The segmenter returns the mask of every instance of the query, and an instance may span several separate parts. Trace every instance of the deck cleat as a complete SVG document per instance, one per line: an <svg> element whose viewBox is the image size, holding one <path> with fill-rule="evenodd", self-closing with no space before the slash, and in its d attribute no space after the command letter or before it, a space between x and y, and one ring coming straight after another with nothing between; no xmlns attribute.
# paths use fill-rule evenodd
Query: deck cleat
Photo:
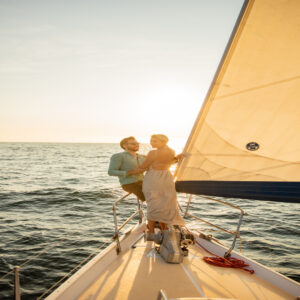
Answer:
<svg viewBox="0 0 300 300"><path fill-rule="evenodd" d="M194 244L195 243L194 241L194 237L192 233L191 233L186 229L182 227L180 228L181 234L181 242L180 242L182 247L187 247Z"/></svg>

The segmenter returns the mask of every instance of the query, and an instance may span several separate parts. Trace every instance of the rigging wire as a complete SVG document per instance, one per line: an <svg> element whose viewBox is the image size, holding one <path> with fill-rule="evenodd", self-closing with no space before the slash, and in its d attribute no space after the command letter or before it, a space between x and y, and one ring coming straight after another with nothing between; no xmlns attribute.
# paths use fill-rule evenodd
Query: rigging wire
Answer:
<svg viewBox="0 0 300 300"><path fill-rule="evenodd" d="M23 267L31 261L37 258L43 254L46 253L53 248L58 245L63 241L67 240L70 237L68 236L69 237L64 237L60 239L59 240L59 241L50 246L46 248L45 248L35 255L30 258L24 262L18 267L22 268ZM8 275L13 273L15 271L13 270L10 271L5 274L5 275L0 278L0 280L5 279ZM72 234L77 234L80 232L76 232Z"/></svg>
<svg viewBox="0 0 300 300"><path fill-rule="evenodd" d="M107 244L111 242L113 240L113 236L111 239L107 241L102 243L100 247L99 247L94 251L86 258L77 265L68 273L57 282L54 284L40 296L36 299L38 300L40 299L55 287L66 278L68 277L78 268L91 257L97 252L101 249ZM48 247L42 250L41 251L24 262L19 266L20 269L33 260L37 258L43 254L48 252L53 248L58 245L62 242L70 238L68 237L70 236L62 238L59 241ZM0 281L6 278L6 277L14 272L14 268L12 270L3 275L0 279ZM73 234L77 234L80 232L74 232Z"/></svg>
<svg viewBox="0 0 300 300"><path fill-rule="evenodd" d="M107 244L113 240L113 236L109 241L105 242L104 241L100 247L99 247L94 251L86 258L77 265L69 272L59 280L55 283L47 290L40 296L36 299L38 300L45 296L47 294L51 291L60 283L65 279L69 277L73 274L74 271L78 269L81 265L87 261L100 250Z"/></svg>

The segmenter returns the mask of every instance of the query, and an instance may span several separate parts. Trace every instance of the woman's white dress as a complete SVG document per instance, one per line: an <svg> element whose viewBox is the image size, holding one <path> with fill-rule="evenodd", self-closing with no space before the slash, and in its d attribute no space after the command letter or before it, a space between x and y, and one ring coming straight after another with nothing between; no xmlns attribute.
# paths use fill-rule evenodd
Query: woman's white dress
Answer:
<svg viewBox="0 0 300 300"><path fill-rule="evenodd" d="M150 168L145 175L143 183L143 192L145 196L147 204L147 219L149 220L161 222L171 225L185 225L184 219L180 216L177 203L177 196L173 179L171 172L168 170L155 170L150 167Z"/></svg>

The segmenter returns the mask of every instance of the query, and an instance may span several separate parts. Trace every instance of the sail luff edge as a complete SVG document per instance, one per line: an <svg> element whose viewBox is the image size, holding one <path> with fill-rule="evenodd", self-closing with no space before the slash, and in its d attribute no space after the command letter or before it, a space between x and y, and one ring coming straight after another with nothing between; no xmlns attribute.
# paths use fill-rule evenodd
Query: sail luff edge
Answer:
<svg viewBox="0 0 300 300"><path fill-rule="evenodd" d="M210 99L211 100L216 93L218 88L217 82L221 79L226 70L226 68L241 34L255 0L245 0L242 7L225 49L209 89L207 92L204 102L194 124L183 151L183 154L187 152L189 148L193 145L195 133L200 130L203 121L209 109L211 103ZM177 175L180 171L184 157L179 163L176 168L174 173L174 177L176 181Z"/></svg>

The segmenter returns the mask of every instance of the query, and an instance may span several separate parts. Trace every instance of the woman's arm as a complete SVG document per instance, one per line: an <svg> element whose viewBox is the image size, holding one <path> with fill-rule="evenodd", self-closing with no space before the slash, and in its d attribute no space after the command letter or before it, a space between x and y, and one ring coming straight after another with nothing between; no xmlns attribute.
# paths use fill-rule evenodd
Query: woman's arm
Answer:
<svg viewBox="0 0 300 300"><path fill-rule="evenodd" d="M183 156L183 153L181 153L177 155L174 157L173 163L177 163Z"/></svg>
<svg viewBox="0 0 300 300"><path fill-rule="evenodd" d="M143 163L138 167L141 169L146 169L144 170L148 169L153 162L154 160L155 155L154 151L156 150L154 150L150 151L147 155L146 158Z"/></svg>
<svg viewBox="0 0 300 300"><path fill-rule="evenodd" d="M132 170L127 171L126 175L130 175L142 173L148 169L152 163L154 159L154 151L150 151L146 157L145 161L140 165L139 166L139 167Z"/></svg>

